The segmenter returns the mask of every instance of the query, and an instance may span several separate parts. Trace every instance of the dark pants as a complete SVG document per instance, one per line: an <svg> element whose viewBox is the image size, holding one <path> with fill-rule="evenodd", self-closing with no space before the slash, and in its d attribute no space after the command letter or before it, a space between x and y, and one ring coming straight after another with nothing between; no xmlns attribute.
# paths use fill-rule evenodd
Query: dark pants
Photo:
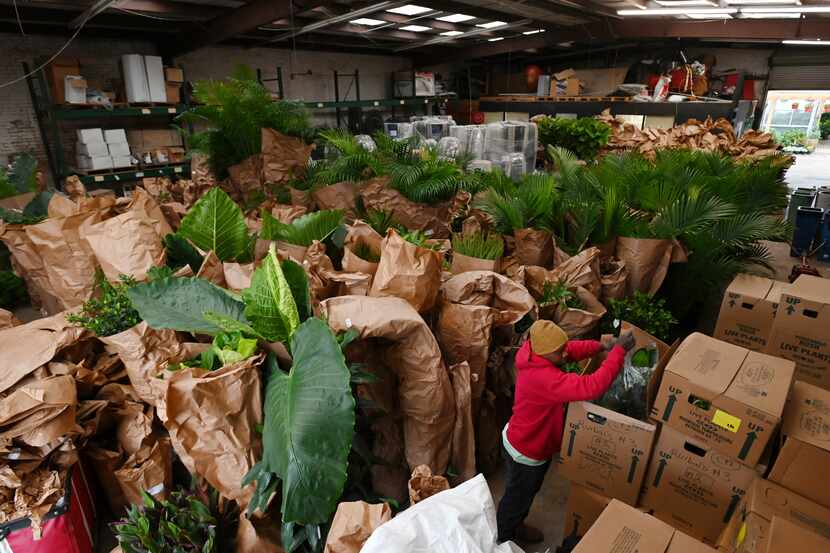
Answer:
<svg viewBox="0 0 830 553"><path fill-rule="evenodd" d="M498 539L499 543L514 539L514 534L518 526L524 521L528 514L535 496L541 488L546 474L550 466L550 461L538 466L531 466L515 462L502 445L502 455L505 460L506 469L505 480L505 491L497 509Z"/></svg>

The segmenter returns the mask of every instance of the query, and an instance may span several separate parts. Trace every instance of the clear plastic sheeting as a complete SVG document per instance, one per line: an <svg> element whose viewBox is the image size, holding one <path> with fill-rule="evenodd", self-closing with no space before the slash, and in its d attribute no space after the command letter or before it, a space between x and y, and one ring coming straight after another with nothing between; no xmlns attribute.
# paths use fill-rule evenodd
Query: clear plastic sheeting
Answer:
<svg viewBox="0 0 830 553"><path fill-rule="evenodd" d="M461 147L461 154L466 155L470 155L476 159L484 159L485 133L486 126L482 125L465 125L463 126L450 127L450 136L458 139Z"/></svg>
<svg viewBox="0 0 830 553"><path fill-rule="evenodd" d="M648 417L647 398L647 386L659 361L659 352L656 344L652 342L643 346L634 348L626 354L623 367L607 392L597 403L598 405L642 421L646 421Z"/></svg>
<svg viewBox="0 0 830 553"><path fill-rule="evenodd" d="M493 163L489 160L481 159L473 159L467 166L467 171L481 171L488 172L492 171L493 167Z"/></svg>
<svg viewBox="0 0 830 553"><path fill-rule="evenodd" d="M437 141L444 137L450 136L450 128L456 125L451 118L430 116L419 119L412 122L415 134L423 140L430 139Z"/></svg>
<svg viewBox="0 0 830 553"><path fill-rule="evenodd" d="M461 153L461 146L458 138L448 136L440 139L438 143L438 151L440 156L453 159L457 159Z"/></svg>
<svg viewBox="0 0 830 553"><path fill-rule="evenodd" d="M410 122L388 122L384 124L386 134L396 139L407 139L413 136L414 132L414 125Z"/></svg>
<svg viewBox="0 0 830 553"><path fill-rule="evenodd" d="M374 141L370 135L362 134L360 135L356 135L355 138L358 144L362 146L366 151L372 152L376 150L376 145Z"/></svg>
<svg viewBox="0 0 830 553"><path fill-rule="evenodd" d="M503 169L505 173L517 179L527 173L531 173L535 168L538 140L536 124L531 122L511 121L490 123L486 125L484 158L492 161ZM523 160L524 170L519 170L519 158Z"/></svg>
<svg viewBox="0 0 830 553"><path fill-rule="evenodd" d="M361 553L474 553L523 553L522 549L511 542L497 544L497 531L495 506L484 476L480 474L455 488L434 495L416 504L377 528L361 549Z"/></svg>

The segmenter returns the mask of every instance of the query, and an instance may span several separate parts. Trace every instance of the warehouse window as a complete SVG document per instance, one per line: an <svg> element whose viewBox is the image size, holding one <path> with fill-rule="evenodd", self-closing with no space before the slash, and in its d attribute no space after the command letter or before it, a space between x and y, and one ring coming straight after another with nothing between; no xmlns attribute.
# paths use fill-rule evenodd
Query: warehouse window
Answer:
<svg viewBox="0 0 830 553"><path fill-rule="evenodd" d="M772 91L768 93L762 121L762 130L780 133L791 131L799 131L809 135L817 131L821 115L826 111L830 111L830 91L812 91Z"/></svg>

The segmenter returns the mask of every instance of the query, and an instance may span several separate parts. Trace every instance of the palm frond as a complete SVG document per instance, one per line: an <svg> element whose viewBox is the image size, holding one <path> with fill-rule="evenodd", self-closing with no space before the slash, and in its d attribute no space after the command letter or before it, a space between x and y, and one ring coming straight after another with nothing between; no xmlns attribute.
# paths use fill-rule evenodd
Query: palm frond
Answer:
<svg viewBox="0 0 830 553"><path fill-rule="evenodd" d="M342 223L344 214L343 210L323 210L304 215L287 224L280 222L266 211L262 211L263 225L260 237L267 240L277 240L301 246L309 247L315 241L323 241L331 235Z"/></svg>

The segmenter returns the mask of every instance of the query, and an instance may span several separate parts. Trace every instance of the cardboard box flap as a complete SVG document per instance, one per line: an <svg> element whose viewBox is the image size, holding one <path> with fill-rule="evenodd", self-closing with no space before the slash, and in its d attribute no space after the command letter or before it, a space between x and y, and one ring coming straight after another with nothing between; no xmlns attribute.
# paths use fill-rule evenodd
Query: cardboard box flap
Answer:
<svg viewBox="0 0 830 553"><path fill-rule="evenodd" d="M778 418L783 412L795 371L795 362L761 353L750 351L725 395L773 416Z"/></svg>
<svg viewBox="0 0 830 553"><path fill-rule="evenodd" d="M627 552L648 553L666 553L675 531L672 527L614 498L608 506L574 549L572 553L620 553Z"/></svg>
<svg viewBox="0 0 830 553"><path fill-rule="evenodd" d="M717 550L695 539L680 531L676 531L673 537L670 545L666 553L717 553Z"/></svg>
<svg viewBox="0 0 830 553"><path fill-rule="evenodd" d="M760 478L755 480L747 495L745 510L754 513L767 521L771 521L776 516L795 521L801 526L808 528L830 539L830 510L775 483Z"/></svg>
<svg viewBox="0 0 830 553"><path fill-rule="evenodd" d="M809 301L819 303L830 303L830 280L824 278L807 275L801 275L788 289L787 294L796 297Z"/></svg>
<svg viewBox="0 0 830 553"><path fill-rule="evenodd" d="M554 78L557 80L562 80L576 76L576 72L572 69L569 68L554 74Z"/></svg>
<svg viewBox="0 0 830 553"><path fill-rule="evenodd" d="M655 425L635 419L589 402L575 402L568 405L570 409L576 408L585 411L587 419L596 424L610 428L616 431L623 431L626 433L630 433L636 430L640 430L649 433L653 433L656 429Z"/></svg>
<svg viewBox="0 0 830 553"><path fill-rule="evenodd" d="M635 348L639 348L644 347L650 344L654 344L656 347L659 359L662 359L669 350L669 345L634 325L626 321L622 321L621 323L620 334L630 330L635 338Z"/></svg>
<svg viewBox="0 0 830 553"><path fill-rule="evenodd" d="M808 499L824 506L830 508L830 479L825 478L819 479L815 478L815 467L825 467L830 466L830 452L792 437L788 437L781 449L770 473L768 479Z"/></svg>
<svg viewBox="0 0 830 553"><path fill-rule="evenodd" d="M720 341L699 333L693 333L683 341L666 367L666 371L679 375L695 385L711 392L711 397L702 398L710 401L715 396L723 394L728 388L739 371L749 351L744 348Z"/></svg>
<svg viewBox="0 0 830 553"><path fill-rule="evenodd" d="M825 390L805 382L795 381L785 408L784 415L783 431L785 435L795 438L830 452L830 390Z"/></svg>
<svg viewBox="0 0 830 553"><path fill-rule="evenodd" d="M746 297L761 299L766 298L775 281L767 278L741 273L737 275L727 289L727 293L739 294Z"/></svg>
<svg viewBox="0 0 830 553"><path fill-rule="evenodd" d="M766 553L817 553L830 551L830 540L793 523L781 517L774 517L771 524Z"/></svg>
<svg viewBox="0 0 830 553"><path fill-rule="evenodd" d="M792 285L788 282L776 281L772 281L772 285L770 289L765 298L767 300L771 302L776 304L780 303L781 296L789 291Z"/></svg>

